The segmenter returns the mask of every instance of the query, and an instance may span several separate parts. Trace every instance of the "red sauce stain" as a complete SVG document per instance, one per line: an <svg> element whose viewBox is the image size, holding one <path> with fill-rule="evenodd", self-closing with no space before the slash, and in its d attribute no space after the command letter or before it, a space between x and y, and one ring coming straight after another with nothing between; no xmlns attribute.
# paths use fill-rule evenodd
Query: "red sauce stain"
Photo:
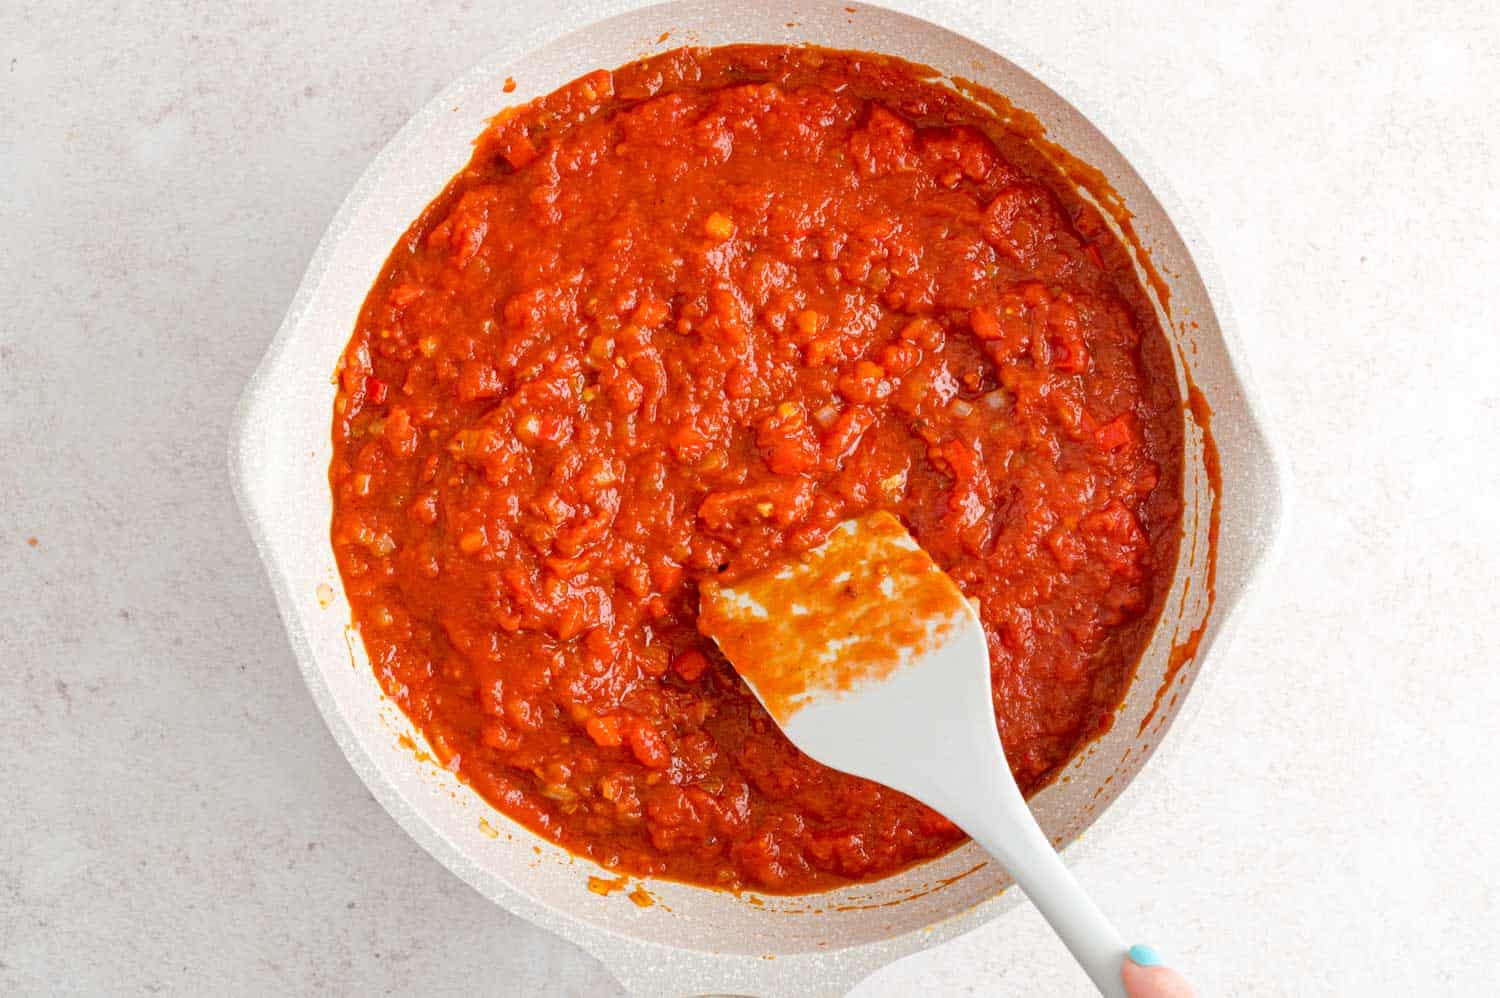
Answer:
<svg viewBox="0 0 1500 998"><path fill-rule="evenodd" d="M1208 532L1207 600L1201 620L1185 639L1175 644L1170 652L1164 676L1154 696L1152 706L1140 723L1138 734L1144 733L1160 709L1164 695L1173 685L1184 666L1195 658L1208 624L1216 596L1217 551L1220 528L1222 489L1222 472L1219 452L1211 431L1212 410L1200 389L1189 382L1188 410L1203 435L1203 460L1212 496ZM1167 707L1175 706L1178 697L1174 694Z"/></svg>
<svg viewBox="0 0 1500 998"><path fill-rule="evenodd" d="M672 33L669 31L665 31L660 34L656 40L657 44L660 44L666 42Z"/></svg>
<svg viewBox="0 0 1500 998"><path fill-rule="evenodd" d="M437 760L430 754L421 748L409 735L401 733L397 740L400 747L412 753L418 762L435 764Z"/></svg>
<svg viewBox="0 0 1500 998"><path fill-rule="evenodd" d="M515 91L517 87L515 79L508 76L505 80L502 89L506 93L511 93Z"/></svg>
<svg viewBox="0 0 1500 998"><path fill-rule="evenodd" d="M590 876L587 881L588 890L598 895L607 897L616 892L623 891L628 884L629 878L625 876L611 879L594 876Z"/></svg>
<svg viewBox="0 0 1500 998"><path fill-rule="evenodd" d="M27 538L26 542L29 546L34 548L39 545L39 539L34 536Z"/></svg>
<svg viewBox="0 0 1500 998"><path fill-rule="evenodd" d="M964 879L989 865L987 860L951 877L943 878L920 890L896 899L868 904L852 904L836 906L831 910L838 911L872 910L898 906L932 894Z"/></svg>
<svg viewBox="0 0 1500 998"><path fill-rule="evenodd" d="M590 876L587 880L587 890L602 897L608 897L621 892L635 905L640 908L650 908L658 904L656 897L642 884L638 884L626 893L630 877L622 875L616 878ZM671 910L663 906L663 910Z"/></svg>
<svg viewBox="0 0 1500 998"><path fill-rule="evenodd" d="M710 580L701 585L699 631L715 639L737 670L753 687L771 714L782 723L820 693L844 693L859 684L887 677L909 654L917 654L941 640L965 610L964 596L950 578L912 540L901 522L888 512L876 512L836 531L824 544L783 565L725 586Z"/></svg>

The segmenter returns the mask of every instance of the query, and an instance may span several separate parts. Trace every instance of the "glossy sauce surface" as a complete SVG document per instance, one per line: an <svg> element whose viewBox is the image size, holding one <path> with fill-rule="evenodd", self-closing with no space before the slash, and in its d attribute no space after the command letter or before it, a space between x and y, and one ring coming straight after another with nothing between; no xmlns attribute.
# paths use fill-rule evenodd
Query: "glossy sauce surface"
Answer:
<svg viewBox="0 0 1500 998"><path fill-rule="evenodd" d="M1167 345L1119 243L1021 132L896 59L802 48L679 50L580 80L495 120L472 159L400 241L370 293L340 367L334 422L332 543L365 646L382 685L423 731L437 758L499 808L545 836L619 871L785 893L875 878L948 850L962 838L949 822L896 792L822 768L794 750L697 625L700 587L743 578L820 545L838 523L882 509L896 516L980 610L991 652L996 722L1022 789L1039 789L1081 745L1110 726L1171 574L1180 517L1182 409Z"/></svg>

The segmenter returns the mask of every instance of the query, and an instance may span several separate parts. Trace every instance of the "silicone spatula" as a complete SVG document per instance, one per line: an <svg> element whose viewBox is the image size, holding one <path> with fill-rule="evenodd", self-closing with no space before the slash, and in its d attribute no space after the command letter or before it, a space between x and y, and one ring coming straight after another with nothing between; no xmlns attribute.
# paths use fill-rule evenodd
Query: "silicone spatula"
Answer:
<svg viewBox="0 0 1500 998"><path fill-rule="evenodd" d="M974 607L893 515L881 512L840 524L823 544L799 556L729 584L705 583L701 588L699 629L712 637L787 736L802 751L824 765L895 788L945 815L999 861L1040 911L1103 995L1124 998L1121 970L1126 948L1120 935L1070 873L1034 819L1010 772L996 728L986 639Z"/></svg>

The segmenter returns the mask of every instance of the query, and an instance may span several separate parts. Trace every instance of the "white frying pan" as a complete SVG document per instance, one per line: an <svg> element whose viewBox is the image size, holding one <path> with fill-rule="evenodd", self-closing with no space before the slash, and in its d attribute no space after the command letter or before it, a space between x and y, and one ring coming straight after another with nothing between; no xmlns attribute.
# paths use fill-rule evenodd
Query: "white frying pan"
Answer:
<svg viewBox="0 0 1500 998"><path fill-rule="evenodd" d="M1188 419L1184 535L1174 588L1117 723L1031 803L1046 830L1062 846L1090 827L1143 766L1179 712L1193 683L1269 554L1281 514L1278 468L1243 373L1237 369L1234 337L1204 251L1182 227L1182 215L1157 180L1148 188L1137 149L1128 159L1077 106L983 43L916 17L838 0L832 2L689 0L624 13L588 26L552 25L546 37L503 41L494 58L463 76L418 113L374 160L323 237L283 324L242 397L229 453L238 498L263 558L306 682L335 737L361 778L401 825L444 865L495 902L593 952L636 994L841 994L875 968L979 926L1015 901L1006 877L972 845L883 881L819 896L752 898L667 882L645 884L656 903L642 908L620 893L590 892L587 878L609 873L559 849L514 823L402 742L422 739L381 692L358 641L345 631L349 618L329 541L332 372L369 287L398 236L469 158L471 141L500 107L548 92L583 73L682 44L803 43L889 53L978 81L1041 118L1051 138L1104 173L1135 214L1138 231L1171 288L1169 333L1177 347L1180 377L1190 377L1209 401L1222 462L1222 531L1217 550L1217 598L1205 619L1210 496L1199 431ZM1196 659L1173 677L1151 722L1141 729L1163 683L1170 649L1206 623ZM513 94L501 93L507 76L520 84Z"/></svg>

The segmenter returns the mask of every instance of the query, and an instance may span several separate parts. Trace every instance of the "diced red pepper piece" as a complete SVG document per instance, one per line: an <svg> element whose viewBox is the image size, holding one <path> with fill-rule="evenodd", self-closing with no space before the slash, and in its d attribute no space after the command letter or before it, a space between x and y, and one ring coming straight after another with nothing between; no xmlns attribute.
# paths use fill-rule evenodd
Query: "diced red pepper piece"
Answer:
<svg viewBox="0 0 1500 998"><path fill-rule="evenodd" d="M585 729L587 734L594 743L602 747L620 747L625 739L620 730L620 719L615 716L596 716L591 718L586 722Z"/></svg>
<svg viewBox="0 0 1500 998"><path fill-rule="evenodd" d="M1133 438L1133 434L1130 424L1130 417L1128 413L1121 415L1097 428L1094 433L1095 440L1101 448L1112 451L1129 444Z"/></svg>
<svg viewBox="0 0 1500 998"><path fill-rule="evenodd" d="M389 298L390 304L397 309L402 308L417 298L421 296L422 292L419 286L408 284L404 284L392 289Z"/></svg>
<svg viewBox="0 0 1500 998"><path fill-rule="evenodd" d="M627 738L632 753L641 764L651 769L665 769L671 762L671 753L666 740L654 726L647 722L641 721L630 728Z"/></svg>

